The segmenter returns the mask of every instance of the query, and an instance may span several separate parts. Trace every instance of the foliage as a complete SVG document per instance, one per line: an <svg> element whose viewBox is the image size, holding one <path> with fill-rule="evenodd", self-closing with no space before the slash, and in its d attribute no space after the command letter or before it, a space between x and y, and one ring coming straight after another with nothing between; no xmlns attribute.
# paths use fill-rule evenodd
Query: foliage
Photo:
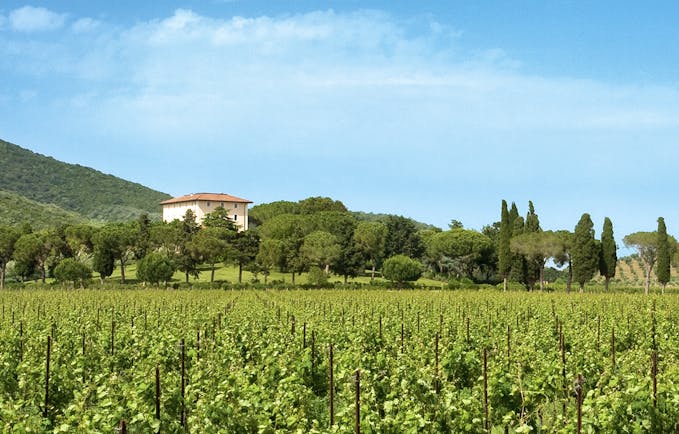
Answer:
<svg viewBox="0 0 679 434"><path fill-rule="evenodd" d="M424 253L424 247L418 234L417 229L413 221L401 216L388 216L384 223L387 229L387 233L385 241L385 256L389 257L397 255L404 255L413 258L421 258Z"/></svg>
<svg viewBox="0 0 679 434"><path fill-rule="evenodd" d="M300 250L301 255L311 264L325 269L327 275L330 267L339 257L341 252L341 248L335 236L329 232L321 231L314 231L305 237Z"/></svg>
<svg viewBox="0 0 679 434"><path fill-rule="evenodd" d="M60 262L55 268L54 273L56 279L61 282L72 282L74 288L78 285L82 288L84 288L85 282L92 278L92 271L90 267L83 263L73 258L66 258Z"/></svg>
<svg viewBox="0 0 679 434"><path fill-rule="evenodd" d="M365 221L359 223L356 228L353 236L356 247L369 261L371 266L371 280L374 280L375 270L379 261L383 258L384 254L387 229L383 223L375 221Z"/></svg>
<svg viewBox="0 0 679 434"><path fill-rule="evenodd" d="M462 277L472 278L474 274L475 269L481 265L480 261L484 256L484 252L492 249L492 244L490 238L476 231L458 228L447 231L436 233L429 237L426 246L427 258L435 264L439 272L444 273L451 277Z"/></svg>
<svg viewBox="0 0 679 434"><path fill-rule="evenodd" d="M657 254L658 238L656 232L635 232L624 237L623 241L626 246L634 248L637 252L639 257L643 262L644 266L645 281L644 292L648 295L649 291L651 274L657 259Z"/></svg>
<svg viewBox="0 0 679 434"><path fill-rule="evenodd" d="M657 257L656 276L658 281L662 287L663 291L670 280L670 265L672 253L670 244L664 219L663 217L658 217L657 240Z"/></svg>
<svg viewBox="0 0 679 434"><path fill-rule="evenodd" d="M42 232L38 233L31 233L22 235L15 243L14 258L19 267L28 270L37 269L40 273L40 278L44 284L46 277L46 266L50 253L50 247L47 233ZM24 277L28 277L26 274Z"/></svg>
<svg viewBox="0 0 679 434"><path fill-rule="evenodd" d="M617 265L617 247L614 239L612 221L607 217L605 218L601 237L601 244L599 266L599 272L605 279L606 288L608 289L608 285L611 278L615 277Z"/></svg>
<svg viewBox="0 0 679 434"><path fill-rule="evenodd" d="M512 259L510 245L510 241L512 234L512 226L510 221L508 208L506 200L502 200L499 236L497 251L498 261L498 273L504 278L504 288L506 289L508 276L511 269Z"/></svg>
<svg viewBox="0 0 679 434"><path fill-rule="evenodd" d="M18 225L26 223L37 229L43 229L65 224L76 224L86 221L84 217L72 211L68 211L53 204L46 204L31 200L17 193L6 191L0 189L0 224L14 225Z"/></svg>
<svg viewBox="0 0 679 434"><path fill-rule="evenodd" d="M162 282L166 285L171 279L176 269L176 267L172 260L167 255L160 253L152 252L140 260L137 266L137 277L140 281L158 285Z"/></svg>
<svg viewBox="0 0 679 434"><path fill-rule="evenodd" d="M421 263L405 255L395 255L385 260L383 265L382 272L384 277L389 280L401 284L403 283L417 280L422 274L422 267Z"/></svg>
<svg viewBox="0 0 679 434"><path fill-rule="evenodd" d="M20 232L12 226L0 225L0 289L4 289L6 273L6 267L8 263L13 257L15 249L15 245L20 236Z"/></svg>
<svg viewBox="0 0 679 434"><path fill-rule="evenodd" d="M584 213L576 226L574 231L572 248L571 252L573 273L573 278L579 285L581 291L583 291L585 283L591 280L598 270L599 262L599 250L594 235L593 223L589 214Z"/></svg>
<svg viewBox="0 0 679 434"><path fill-rule="evenodd" d="M114 432L124 419L130 433L234 432L354 433L355 398L354 373L360 369L359 424L362 432L399 433L576 432L578 410L575 379L582 375L582 433L636 432L671 433L679 429L679 366L677 325L672 316L679 303L674 297L642 297L632 294L584 294L580 295L483 291L214 291L93 291L33 290L0 293L0 301L12 315L0 316L0 430L6 432ZM329 344L333 344L333 383L334 425L329 424ZM46 389L45 378L47 335L51 338L50 381ZM155 372L158 368L160 418L155 417ZM651 365L653 347L658 351L655 394ZM45 390L49 392L48 406L44 407Z"/></svg>
<svg viewBox="0 0 679 434"><path fill-rule="evenodd" d="M538 269L540 289L543 289L544 275L544 268L547 261L551 258L561 258L564 254L564 248L563 238L557 233L549 231L543 232L527 232L512 238L510 243L511 251L523 255L527 262L532 262L532 265Z"/></svg>
<svg viewBox="0 0 679 434"><path fill-rule="evenodd" d="M155 191L141 185L114 177L83 166L63 163L52 158L41 155L4 141L0 140L0 189L18 194L33 201L45 204L53 204L65 210L76 213L90 220L113 221L126 221L137 217L145 212L159 220L160 216L158 203L170 197L166 194ZM67 222L77 222L77 217Z"/></svg>

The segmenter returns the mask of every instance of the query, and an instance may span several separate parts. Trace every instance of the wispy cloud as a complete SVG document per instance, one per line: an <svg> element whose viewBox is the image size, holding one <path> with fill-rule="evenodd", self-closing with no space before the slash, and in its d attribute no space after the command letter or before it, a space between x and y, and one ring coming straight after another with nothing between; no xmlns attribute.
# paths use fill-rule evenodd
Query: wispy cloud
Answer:
<svg viewBox="0 0 679 434"><path fill-rule="evenodd" d="M21 32L35 32L55 30L60 28L64 25L66 18L66 14L59 14L42 7L25 6L11 11L8 17L10 27L14 30Z"/></svg>
<svg viewBox="0 0 679 434"><path fill-rule="evenodd" d="M72 30L77 33L81 33L90 32L95 30L101 25L100 21L90 18L80 18L74 22L71 26Z"/></svg>
<svg viewBox="0 0 679 434"><path fill-rule="evenodd" d="M372 200L380 196L379 185L392 184L396 190L418 189L416 194L448 208L439 197L468 197L458 205L473 210L473 200L509 190L528 194L535 187L577 196L605 170L612 175L634 173L643 162L627 158L615 148L640 146L641 138L651 137L658 154L679 157L673 146L679 127L679 87L612 84L581 77L539 76L500 48L468 47L461 31L432 22L406 23L378 10L343 13L327 11L281 16L214 18L179 9L170 16L120 28L87 19L78 20L51 41L0 40L0 69L5 75L21 77L20 84L1 91L15 99L1 104L31 119L40 117L46 130L55 129L81 137L79 153L92 143L92 156L107 144L135 156L140 142L161 168L175 161L202 167L206 175L176 173L166 189L177 193L206 187L208 173L222 173L226 161L242 161L242 167L230 167L230 175L244 179L257 164L270 164L256 182L276 186L289 170L315 177L328 195L341 188L368 192ZM21 101L22 92L34 92L41 105ZM148 167L143 172L152 178L167 175ZM484 179L471 187L463 182L478 178L481 169ZM294 185L296 189L311 188L307 180ZM565 173L578 174L564 182ZM376 209L358 202L357 208ZM332 163L343 169L328 170ZM206 152L215 157L205 161Z"/></svg>

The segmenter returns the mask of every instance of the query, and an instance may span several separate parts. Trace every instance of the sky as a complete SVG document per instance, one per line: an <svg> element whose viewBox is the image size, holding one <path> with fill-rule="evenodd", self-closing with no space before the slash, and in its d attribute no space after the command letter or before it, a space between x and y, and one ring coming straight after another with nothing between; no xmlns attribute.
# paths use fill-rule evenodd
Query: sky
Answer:
<svg viewBox="0 0 679 434"><path fill-rule="evenodd" d="M192 192L225 192L260 203L325 195L341 201L351 210L400 214L444 228L454 219L475 230L499 219L501 199L516 203L523 215L532 199L544 229L572 229L584 212L591 214L598 237L605 217L611 218L619 245L626 233L655 229L658 216L666 217L669 233L679 234L679 201L674 200L679 130L679 3L672 1L432 1L310 0L288 1L231 0L183 1L0 1L0 138L63 161L89 166L176 196Z"/></svg>

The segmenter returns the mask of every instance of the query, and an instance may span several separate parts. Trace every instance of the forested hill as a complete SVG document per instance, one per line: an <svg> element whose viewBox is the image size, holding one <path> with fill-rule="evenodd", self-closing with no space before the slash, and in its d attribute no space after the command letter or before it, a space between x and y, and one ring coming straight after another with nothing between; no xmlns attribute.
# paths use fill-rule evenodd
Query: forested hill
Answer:
<svg viewBox="0 0 679 434"><path fill-rule="evenodd" d="M21 227L20 226L27 223L34 229L41 229L62 225L85 223L86 219L80 215L74 212L65 210L55 205L36 202L26 198L16 193L0 190L0 223Z"/></svg>
<svg viewBox="0 0 679 434"><path fill-rule="evenodd" d="M12 192L38 203L55 205L63 210L75 212L87 220L110 221L123 221L133 219L145 212L152 218L160 219L160 201L170 198L167 194L153 190L142 185L121 179L80 165L65 163L20 147L11 143L0 140L0 190Z"/></svg>

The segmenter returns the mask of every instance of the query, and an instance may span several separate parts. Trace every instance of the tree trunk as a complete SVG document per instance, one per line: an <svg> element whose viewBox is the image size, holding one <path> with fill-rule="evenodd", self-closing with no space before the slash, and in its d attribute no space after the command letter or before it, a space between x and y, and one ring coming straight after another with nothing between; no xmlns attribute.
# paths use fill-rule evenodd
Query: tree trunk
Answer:
<svg viewBox="0 0 679 434"><path fill-rule="evenodd" d="M46 272L44 264L43 263L40 267L40 270L41 280L44 285L46 282Z"/></svg>
<svg viewBox="0 0 679 434"><path fill-rule="evenodd" d="M665 287L666 287L666 283L662 283L661 286L661 295L664 295Z"/></svg>
<svg viewBox="0 0 679 434"><path fill-rule="evenodd" d="M652 266L647 266L646 276L645 285L645 295L649 295L650 283L651 278Z"/></svg>
<svg viewBox="0 0 679 434"><path fill-rule="evenodd" d="M544 264L543 262L540 266L539 276L540 286L540 291L543 291L544 289Z"/></svg>
<svg viewBox="0 0 679 434"><path fill-rule="evenodd" d="M124 284L125 282L125 264L122 260L120 265L121 269L121 283Z"/></svg>
<svg viewBox="0 0 679 434"><path fill-rule="evenodd" d="M607 293L609 289L609 285L610 277L606 276L605 279L605 290Z"/></svg>
<svg viewBox="0 0 679 434"><path fill-rule="evenodd" d="M375 270L376 266L374 259L372 262L371 277L371 282L373 282L375 274Z"/></svg>
<svg viewBox="0 0 679 434"><path fill-rule="evenodd" d="M295 273L293 270L292 275L292 284L295 285Z"/></svg>
<svg viewBox="0 0 679 434"><path fill-rule="evenodd" d="M211 272L210 283L212 284L214 282L215 268L215 264L211 264Z"/></svg>
<svg viewBox="0 0 679 434"><path fill-rule="evenodd" d="M239 262L239 266L238 283L241 284L242 282L242 276L243 268L242 263Z"/></svg>
<svg viewBox="0 0 679 434"><path fill-rule="evenodd" d="M348 281L348 276L346 273L344 276L344 285L347 285Z"/></svg>
<svg viewBox="0 0 679 434"><path fill-rule="evenodd" d="M2 267L1 265L0 268L0 290L3 290L4 288L5 280L6 268L6 264L3 263Z"/></svg>
<svg viewBox="0 0 679 434"><path fill-rule="evenodd" d="M570 293L571 289L572 282L572 278L573 274L571 262L569 260L568 273L567 283L566 287L567 293Z"/></svg>
<svg viewBox="0 0 679 434"><path fill-rule="evenodd" d="M185 280L188 285L189 282L189 271L185 271Z"/></svg>
<svg viewBox="0 0 679 434"><path fill-rule="evenodd" d="M505 275L503 278L503 291L507 291L508 285L508 277Z"/></svg>
<svg viewBox="0 0 679 434"><path fill-rule="evenodd" d="M579 286L579 292L582 293L584 292L584 283L580 283Z"/></svg>
<svg viewBox="0 0 679 434"><path fill-rule="evenodd" d="M325 267L324 271L325 271L326 276L329 275L330 271L329 270L329 264L326 264Z"/></svg>

